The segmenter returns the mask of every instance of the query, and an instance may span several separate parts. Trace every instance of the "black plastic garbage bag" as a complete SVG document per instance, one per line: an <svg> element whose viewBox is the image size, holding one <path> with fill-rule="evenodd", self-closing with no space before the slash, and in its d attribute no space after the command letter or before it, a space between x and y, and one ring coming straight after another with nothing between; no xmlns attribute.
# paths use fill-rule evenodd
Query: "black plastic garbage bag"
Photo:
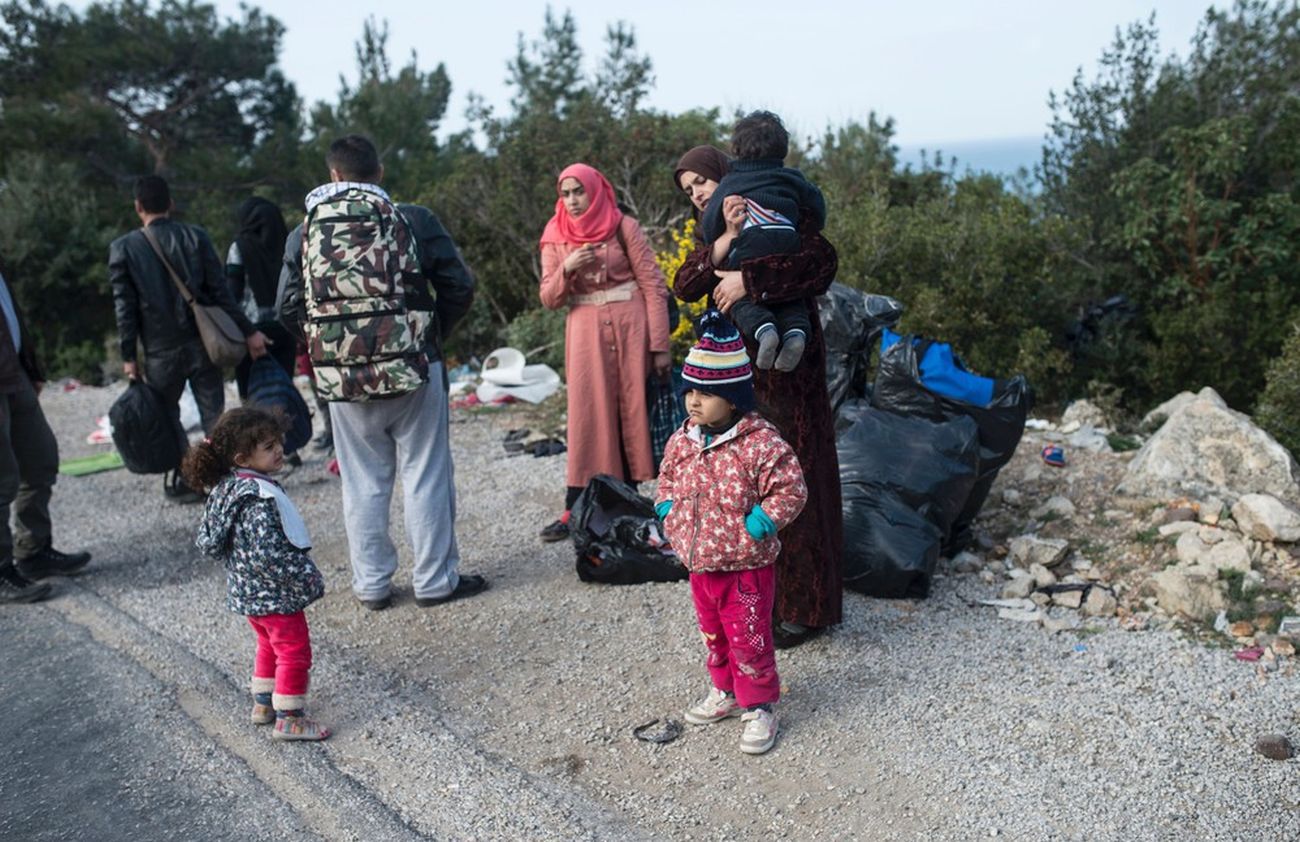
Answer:
<svg viewBox="0 0 1300 842"><path fill-rule="evenodd" d="M843 585L870 596L893 598L922 598L928 595L930 583L945 537L959 516L977 479L979 467L979 429L974 419L962 416L936 421L921 417L899 415L873 407L864 401L851 401L841 408L837 421L837 452L840 469L844 531Z"/></svg>
<svg viewBox="0 0 1300 842"><path fill-rule="evenodd" d="M140 474L165 473L178 468L188 445L185 433L179 422L179 413L174 407L168 407L161 393L141 380L134 380L110 408L109 416L114 444L129 471Z"/></svg>
<svg viewBox="0 0 1300 842"><path fill-rule="evenodd" d="M971 525L979 512L999 471L1012 457L1023 433L1025 420L1033 404L1032 390L1023 376L994 381L990 403L983 406L968 403L928 388L921 376L918 364L918 351L909 335L890 347L881 357L870 400L873 406L898 414L928 419L936 422L965 417L973 419L978 426L980 450L979 477L945 539L942 554L951 556L966 546L971 539Z"/></svg>
<svg viewBox="0 0 1300 842"><path fill-rule="evenodd" d="M833 283L827 293L818 299L819 316L826 350L826 367L827 385L832 407L837 409L846 399L865 396L871 353L881 328L894 325L902 315L902 307L896 300L884 295L868 294L838 283Z"/></svg>
<svg viewBox="0 0 1300 842"><path fill-rule="evenodd" d="M610 584L635 584L684 580L688 577L688 572L668 545L661 526L654 512L652 501L638 494L629 484L602 473L593 478L579 496L572 509L570 529L576 552L576 568L580 581Z"/></svg>
<svg viewBox="0 0 1300 842"><path fill-rule="evenodd" d="M279 414L286 424L284 448L286 453L292 453L302 448L311 440L312 424L310 413L303 397L285 370L268 354L253 361L248 374L248 401L250 405Z"/></svg>

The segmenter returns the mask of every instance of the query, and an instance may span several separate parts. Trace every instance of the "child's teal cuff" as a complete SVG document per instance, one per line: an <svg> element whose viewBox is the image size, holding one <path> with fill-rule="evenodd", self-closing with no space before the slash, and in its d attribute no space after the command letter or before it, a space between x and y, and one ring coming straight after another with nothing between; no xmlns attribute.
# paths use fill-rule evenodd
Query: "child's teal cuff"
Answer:
<svg viewBox="0 0 1300 842"><path fill-rule="evenodd" d="M745 519L745 526L747 531L755 541L761 541L776 534L777 530L776 526L759 505L755 505Z"/></svg>
<svg viewBox="0 0 1300 842"><path fill-rule="evenodd" d="M661 521L667 518L674 502L670 499L669 500L665 500L655 505L654 509L657 516Z"/></svg>

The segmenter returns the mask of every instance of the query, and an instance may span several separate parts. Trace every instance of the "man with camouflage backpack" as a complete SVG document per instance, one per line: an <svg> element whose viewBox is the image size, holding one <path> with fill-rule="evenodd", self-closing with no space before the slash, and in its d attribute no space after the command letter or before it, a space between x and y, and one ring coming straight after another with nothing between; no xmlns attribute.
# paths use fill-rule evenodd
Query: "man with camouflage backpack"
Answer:
<svg viewBox="0 0 1300 842"><path fill-rule="evenodd" d="M374 145L365 137L350 134L333 142L325 159L332 180L307 194L305 221L289 234L280 280L279 307L282 323L307 342L319 396L328 402L341 474L345 525L348 538L355 596L368 608L379 611L391 605L391 582L398 558L388 530L391 495L399 470L404 492L405 521L414 556L413 583L417 605L429 606L477 594L488 587L484 577L458 574L459 554L455 538L453 468L449 445L447 391L440 341L469 310L475 282L448 233L433 213L423 206L394 204L379 184L384 172Z"/></svg>

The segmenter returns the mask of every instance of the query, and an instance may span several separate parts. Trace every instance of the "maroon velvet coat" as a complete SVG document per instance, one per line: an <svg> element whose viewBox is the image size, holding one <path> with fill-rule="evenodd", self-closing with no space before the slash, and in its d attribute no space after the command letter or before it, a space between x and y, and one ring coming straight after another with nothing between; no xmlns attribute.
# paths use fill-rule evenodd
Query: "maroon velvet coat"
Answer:
<svg viewBox="0 0 1300 842"><path fill-rule="evenodd" d="M774 424L798 456L808 489L807 503L801 515L778 534L783 545L776 562L777 582L776 615L782 620L819 628L841 622L841 604L843 535L840 484L832 413L826 385L826 355L815 298L828 290L837 270L837 254L829 242L818 233L803 231L800 252L745 261L741 270L746 291L755 302L768 304L803 299L807 301L812 331L798 367L792 372L754 370L758 410ZM708 247L702 246L691 253L677 273L673 289L681 300L692 302L709 295L718 281ZM756 352L756 344L748 337L744 338L751 360Z"/></svg>

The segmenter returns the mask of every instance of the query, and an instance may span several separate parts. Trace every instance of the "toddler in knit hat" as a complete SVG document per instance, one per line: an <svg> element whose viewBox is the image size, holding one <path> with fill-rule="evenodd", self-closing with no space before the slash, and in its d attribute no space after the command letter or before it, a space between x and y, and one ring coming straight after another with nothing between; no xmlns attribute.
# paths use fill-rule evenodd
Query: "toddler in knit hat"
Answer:
<svg viewBox="0 0 1300 842"><path fill-rule="evenodd" d="M685 712L686 721L698 725L712 724L739 714L744 724L739 750L761 755L774 745L779 725L774 706L779 699L780 683L776 668L771 619L775 590L775 560L781 546L776 532L796 518L806 502L807 491L797 457L772 424L754 410L753 372L739 332L719 311L708 310L697 325L699 339L687 355L682 373L688 421L670 437L661 466L655 508L677 553L690 572L691 590L700 629L705 642L711 686L707 694Z"/></svg>

